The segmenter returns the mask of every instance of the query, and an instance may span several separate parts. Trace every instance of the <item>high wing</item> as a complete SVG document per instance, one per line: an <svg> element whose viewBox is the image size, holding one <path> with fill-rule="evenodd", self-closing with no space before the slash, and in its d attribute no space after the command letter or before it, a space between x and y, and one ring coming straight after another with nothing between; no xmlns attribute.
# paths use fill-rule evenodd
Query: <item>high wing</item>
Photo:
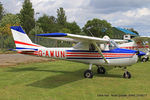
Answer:
<svg viewBox="0 0 150 100"><path fill-rule="evenodd" d="M72 34L66 33L48 33L46 34L38 34L37 36L47 37L53 39L61 40L68 41L83 42L93 42L106 43L110 41L108 39L104 39L100 38L87 36L79 35Z"/></svg>
<svg viewBox="0 0 150 100"><path fill-rule="evenodd" d="M94 37L79 35L72 34L66 33L48 33L46 34L39 34L36 36L50 37L48 38L54 39L68 41L82 42L86 42L91 43L97 48L98 52L103 58L106 64L107 63L108 64L109 63L106 59L102 53L101 48L96 44L97 42L102 44L105 43L109 43L109 39L105 39Z"/></svg>

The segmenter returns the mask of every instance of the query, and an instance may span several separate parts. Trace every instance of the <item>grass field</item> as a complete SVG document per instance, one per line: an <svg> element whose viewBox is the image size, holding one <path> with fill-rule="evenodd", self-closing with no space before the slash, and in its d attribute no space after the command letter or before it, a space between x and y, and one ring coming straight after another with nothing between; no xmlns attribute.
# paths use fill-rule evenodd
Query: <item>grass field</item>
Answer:
<svg viewBox="0 0 150 100"><path fill-rule="evenodd" d="M4 68L0 68L0 100L150 100L150 62L142 63L138 63L128 68L132 75L132 79L123 79L122 76L123 72L124 71L119 68L107 68L106 67L107 71L106 75L100 75L96 74L96 67L92 67L95 74L93 78L94 79L86 79L83 77L83 73L88 67L88 65L72 62L59 60L59 61L48 62L40 63L34 63L26 65L21 65L10 67Z"/></svg>

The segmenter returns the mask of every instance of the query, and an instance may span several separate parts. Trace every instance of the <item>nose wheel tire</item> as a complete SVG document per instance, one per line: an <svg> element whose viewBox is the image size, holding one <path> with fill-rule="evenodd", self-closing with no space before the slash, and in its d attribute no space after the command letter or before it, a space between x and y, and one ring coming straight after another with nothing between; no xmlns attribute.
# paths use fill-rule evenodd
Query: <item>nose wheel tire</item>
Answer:
<svg viewBox="0 0 150 100"><path fill-rule="evenodd" d="M87 78L93 78L93 74L91 70L86 70L84 73L84 77Z"/></svg>
<svg viewBox="0 0 150 100"><path fill-rule="evenodd" d="M105 74L106 71L104 67L98 67L97 72L99 74Z"/></svg>
<svg viewBox="0 0 150 100"><path fill-rule="evenodd" d="M128 71L123 74L123 78L127 78L130 79L131 77L130 71L129 73Z"/></svg>

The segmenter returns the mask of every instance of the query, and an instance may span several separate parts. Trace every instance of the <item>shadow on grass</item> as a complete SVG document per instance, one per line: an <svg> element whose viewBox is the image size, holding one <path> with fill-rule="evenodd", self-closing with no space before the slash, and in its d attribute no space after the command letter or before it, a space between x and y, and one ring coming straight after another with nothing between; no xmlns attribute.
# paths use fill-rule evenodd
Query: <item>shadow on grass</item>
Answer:
<svg viewBox="0 0 150 100"><path fill-rule="evenodd" d="M46 78L35 82L27 85L28 86L38 87L43 88L50 88L50 89L58 87L66 84L74 82L79 80L86 79L82 76L84 75L82 75L84 70L82 69L83 70L79 70L72 72L70 72L54 76L52 76L46 77ZM109 74L101 75L96 74L95 77L100 77L98 78L103 77L109 77L118 78L122 78L122 76L120 75Z"/></svg>
<svg viewBox="0 0 150 100"><path fill-rule="evenodd" d="M42 70L36 67L29 67L27 68L13 68L10 70L7 71L10 72L18 72L31 71L35 71L44 72L48 72L61 73L72 73L68 71L59 71L55 70L57 71L53 70Z"/></svg>
<svg viewBox="0 0 150 100"><path fill-rule="evenodd" d="M50 70L42 70L35 67L30 67L28 68L13 68L10 70L8 71L10 72L14 72L29 71L40 71L47 72L60 73L59 75L51 76L45 78L41 80L39 80L27 85L28 86L30 86L42 88L48 88L52 89L57 87L62 86L66 84L68 84L79 80L86 79L83 76L83 74L85 70L86 69L82 69L78 70L71 72L73 71L66 71ZM99 74L96 74L95 70L93 70L94 74L94 77L109 77L118 78L122 78L122 76L120 75L111 74L107 73L103 75ZM111 68L112 69L107 69L107 71L113 69Z"/></svg>
<svg viewBox="0 0 150 100"><path fill-rule="evenodd" d="M113 67L105 67L106 71L106 73L104 74L95 74L96 77L103 77L116 78L121 78L124 77L120 74L112 74L108 72L113 69L115 68ZM117 71L121 71L121 69L119 70L115 70Z"/></svg>
<svg viewBox="0 0 150 100"><path fill-rule="evenodd" d="M27 85L28 86L38 87L43 88L52 88L50 89L54 88L64 85L70 83L80 80L84 79L83 75L82 74L84 69L80 69L82 70L78 70L73 72L66 72L68 71L64 72L65 71L58 71L58 74L59 73L61 72L61 74L53 76L50 76L38 81L32 83ZM52 70L48 70L51 72L57 72Z"/></svg>
<svg viewBox="0 0 150 100"><path fill-rule="evenodd" d="M30 84L29 84L25 86L30 86L42 88L50 88L50 89L65 85L66 84L68 84L79 80L86 79L83 77L83 73L85 69L82 69L74 71L68 71L52 70L51 69L47 70L46 69L44 70L40 69L36 67L29 67L27 68L10 68L12 69L7 71L12 72L19 72L30 71L34 72L34 71L38 72L36 71L43 72L47 72L58 73L58 74L54 76L55 75L48 76L50 77L45 77L44 79L36 81Z"/></svg>
<svg viewBox="0 0 150 100"><path fill-rule="evenodd" d="M104 74L96 74L95 76L99 77L103 77L116 78L123 78L123 76L119 74L111 74L108 73Z"/></svg>

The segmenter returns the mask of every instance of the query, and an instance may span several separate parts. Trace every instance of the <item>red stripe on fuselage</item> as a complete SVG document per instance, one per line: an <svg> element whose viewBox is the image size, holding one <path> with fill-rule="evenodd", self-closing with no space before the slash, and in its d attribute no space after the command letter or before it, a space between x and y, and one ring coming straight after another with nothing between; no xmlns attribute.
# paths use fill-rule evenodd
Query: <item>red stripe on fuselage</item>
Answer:
<svg viewBox="0 0 150 100"><path fill-rule="evenodd" d="M84 53L72 52L68 52L65 54L69 54L67 55L72 54L78 54L76 55L80 54L84 54L87 55L85 54L92 55L99 55L99 53ZM127 54L121 53L123 54L119 53L103 53L103 55L134 55L132 54Z"/></svg>
<svg viewBox="0 0 150 100"><path fill-rule="evenodd" d="M102 57L99 55L94 55L96 56L92 55L94 56L90 55L92 56L88 55L67 55L67 57ZM103 57L131 57L129 56L117 56L106 55L106 56Z"/></svg>
<svg viewBox="0 0 150 100"><path fill-rule="evenodd" d="M100 57L102 56L98 53L67 53L67 55L65 56L70 57ZM119 53L121 54L115 53L103 53L104 57L130 57L134 55L136 54L123 54Z"/></svg>
<svg viewBox="0 0 150 100"><path fill-rule="evenodd" d="M15 41L16 44L19 44L31 46L40 47L40 46L32 44L22 42L18 41Z"/></svg>

